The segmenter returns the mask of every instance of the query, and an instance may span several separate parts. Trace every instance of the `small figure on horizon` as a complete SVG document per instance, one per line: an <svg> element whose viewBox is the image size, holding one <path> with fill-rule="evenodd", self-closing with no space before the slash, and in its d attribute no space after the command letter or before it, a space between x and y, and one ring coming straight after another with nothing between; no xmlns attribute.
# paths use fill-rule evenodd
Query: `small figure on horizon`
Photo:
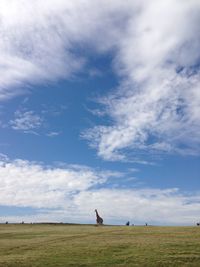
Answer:
<svg viewBox="0 0 200 267"><path fill-rule="evenodd" d="M130 224L129 220L126 224L126 226L129 226Z"/></svg>
<svg viewBox="0 0 200 267"><path fill-rule="evenodd" d="M200 223L199 222L195 225L200 226Z"/></svg>
<svg viewBox="0 0 200 267"><path fill-rule="evenodd" d="M147 222L146 224L145 222L145 226L148 226Z"/></svg>
<svg viewBox="0 0 200 267"><path fill-rule="evenodd" d="M97 209L95 209L96 217L96 222L98 225L102 225L103 224L103 220L99 215Z"/></svg>

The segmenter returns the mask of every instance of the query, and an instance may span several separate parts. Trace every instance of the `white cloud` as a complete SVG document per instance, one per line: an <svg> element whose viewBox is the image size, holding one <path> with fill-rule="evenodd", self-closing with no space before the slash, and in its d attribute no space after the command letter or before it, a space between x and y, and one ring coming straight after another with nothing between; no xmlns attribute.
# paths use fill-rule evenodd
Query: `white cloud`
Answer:
<svg viewBox="0 0 200 267"><path fill-rule="evenodd" d="M114 29L109 32L104 30L119 20L127 14L120 14L121 9L129 10L121 1L102 1L99 6L99 1L78 1L50 0L44 3L38 0L26 2L22 0L14 0L10 1L2 0L0 3L0 51L1 55L0 62L0 99L5 99L23 92L24 85L69 78L85 64L85 55L76 54L76 49L86 45L91 47L91 49L104 51L108 49L112 46L111 39L116 37L118 29ZM105 37L102 43L101 36ZM15 91L11 88L14 84Z"/></svg>
<svg viewBox="0 0 200 267"><path fill-rule="evenodd" d="M19 110L15 112L15 119L10 121L10 123L9 123L12 129L17 130L23 131L26 133L35 133L34 130L36 130L40 128L42 126L43 120L40 116L36 114L32 111L21 111Z"/></svg>
<svg viewBox="0 0 200 267"><path fill-rule="evenodd" d="M53 131L46 134L48 137L55 137L60 135L62 133L60 132Z"/></svg>
<svg viewBox="0 0 200 267"><path fill-rule="evenodd" d="M108 178L116 174L117 173L105 172L98 172L84 166L77 166L75 165L66 167L53 167L43 166L42 164L21 160L16 160L12 161L6 160L1 160L0 165L0 178L1 182L0 189L0 201L1 205L28 206L40 208L41 207L50 208L70 206L72 196L77 192L86 190L95 185L102 184Z"/></svg>
<svg viewBox="0 0 200 267"><path fill-rule="evenodd" d="M75 70L79 69L83 62L81 58L74 58L73 54L68 51L72 48L70 39L66 39L65 28L62 24L67 22L74 23L70 13L67 17L68 10L71 9L70 4L65 4L60 1L49 1L48 4L41 4L40 1L33 1L25 3L24 1L1 1L0 5L1 29L1 36L0 47L1 55L0 68L1 76L0 80L1 90L1 98L6 98L10 95L17 94L21 91L18 87L15 92L8 88L12 85L17 85L22 86L22 83L37 83L43 81L54 80L60 78L69 77ZM66 19L64 22L63 19L66 15Z"/></svg>
<svg viewBox="0 0 200 267"><path fill-rule="evenodd" d="M85 132L82 136L90 141L90 145L96 148L99 156L107 160L126 160L126 150L134 151L136 155L139 151L155 151L171 153L192 154L199 154L200 150L200 118L198 114L200 114L200 70L199 66L200 58L200 51L199 47L200 35L198 30L200 5L199 1L169 1L154 1L142 2L140 11L129 19L125 34L121 35L118 41L115 62L115 69L121 75L122 80L117 92L111 93L109 97L104 97L101 101L112 120L112 124L108 126L97 126Z"/></svg>
<svg viewBox="0 0 200 267"><path fill-rule="evenodd" d="M124 223L128 220L136 224L142 224L146 222L156 224L192 224L199 220L200 198L198 192L190 194L186 193L182 193L177 189L165 189L135 188L131 189L111 187L107 188L108 179L122 178L124 174L109 171L92 169L86 166L61 164L57 166L46 166L41 163L25 161L26 160L10 160L3 155L0 162L0 205L16 207L30 207L35 209L33 216L25 214L16 216L1 216L1 221L14 221L20 222L24 220L27 222L36 221L91 222L95 222L95 218L94 209L97 208L104 219L104 223L113 223L115 224ZM29 210L28 214L32 213ZM130 182L134 183L134 180Z"/></svg>

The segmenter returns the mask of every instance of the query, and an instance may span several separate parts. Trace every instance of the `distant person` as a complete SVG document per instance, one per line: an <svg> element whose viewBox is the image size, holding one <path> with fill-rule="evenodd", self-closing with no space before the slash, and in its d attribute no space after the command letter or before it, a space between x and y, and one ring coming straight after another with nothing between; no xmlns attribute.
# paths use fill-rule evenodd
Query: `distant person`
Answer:
<svg viewBox="0 0 200 267"><path fill-rule="evenodd" d="M126 224L126 226L129 226L130 224L129 220Z"/></svg>

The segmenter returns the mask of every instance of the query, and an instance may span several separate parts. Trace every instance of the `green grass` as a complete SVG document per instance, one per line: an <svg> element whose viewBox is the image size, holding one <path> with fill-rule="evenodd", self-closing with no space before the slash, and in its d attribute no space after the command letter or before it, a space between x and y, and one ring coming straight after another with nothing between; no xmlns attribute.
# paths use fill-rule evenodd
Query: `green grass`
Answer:
<svg viewBox="0 0 200 267"><path fill-rule="evenodd" d="M182 267L187 266L200 266L200 227L167 227L117 226L104 226L100 227L79 225L21 225L0 225L0 266L5 267L23 266L32 267L39 267L80 266L122 266L126 267L131 266L144 266L148 267L155 266L178 266Z"/></svg>

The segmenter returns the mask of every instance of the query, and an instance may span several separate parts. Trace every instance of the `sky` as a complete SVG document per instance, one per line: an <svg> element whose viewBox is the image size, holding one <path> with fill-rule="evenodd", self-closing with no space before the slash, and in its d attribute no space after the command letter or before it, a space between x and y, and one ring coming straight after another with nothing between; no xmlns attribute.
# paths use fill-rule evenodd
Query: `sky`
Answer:
<svg viewBox="0 0 200 267"><path fill-rule="evenodd" d="M100 0L75 0L71 1L57 0L40 1L36 0L0 0L0 223L8 222L52 222L95 223L95 209L97 209L105 224L124 224L129 221L133 224L174 225L193 225L200 221L200 29L200 0Z"/></svg>

